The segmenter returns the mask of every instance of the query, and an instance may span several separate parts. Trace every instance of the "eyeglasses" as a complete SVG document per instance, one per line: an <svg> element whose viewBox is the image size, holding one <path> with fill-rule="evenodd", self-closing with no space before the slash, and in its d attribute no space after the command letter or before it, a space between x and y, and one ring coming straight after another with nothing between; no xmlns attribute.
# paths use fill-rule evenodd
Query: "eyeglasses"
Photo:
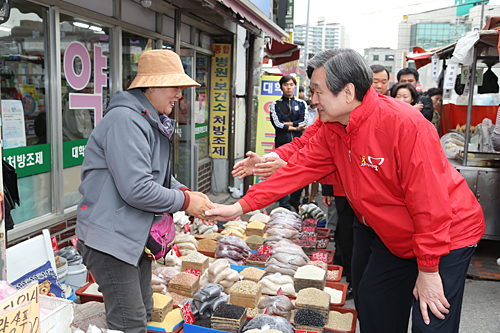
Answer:
<svg viewBox="0 0 500 333"><path fill-rule="evenodd" d="M373 79L373 84L377 84L379 83L386 84L390 81L389 80L385 79L380 80L378 79Z"/></svg>

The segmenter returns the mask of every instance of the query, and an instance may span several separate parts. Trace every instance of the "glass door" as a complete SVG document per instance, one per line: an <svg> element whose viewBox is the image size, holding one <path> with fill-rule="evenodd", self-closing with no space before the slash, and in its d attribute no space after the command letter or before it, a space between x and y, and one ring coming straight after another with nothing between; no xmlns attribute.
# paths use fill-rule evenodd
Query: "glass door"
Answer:
<svg viewBox="0 0 500 333"><path fill-rule="evenodd" d="M194 160L192 155L193 153L192 147L193 119L193 98L194 88L189 88L181 90L183 96L178 103L179 110L177 119L178 125L178 158L175 159L175 171L177 180L188 187L193 188L193 182L192 171L194 168L193 164ZM189 49L181 49L181 54L180 54L185 73L194 79L194 51Z"/></svg>

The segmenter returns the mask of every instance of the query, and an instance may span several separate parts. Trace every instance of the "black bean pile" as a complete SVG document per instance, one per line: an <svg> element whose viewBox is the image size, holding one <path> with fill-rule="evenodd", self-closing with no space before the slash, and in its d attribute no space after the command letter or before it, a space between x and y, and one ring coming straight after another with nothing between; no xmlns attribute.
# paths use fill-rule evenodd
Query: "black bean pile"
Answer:
<svg viewBox="0 0 500 333"><path fill-rule="evenodd" d="M216 311L214 312L213 317L225 318L232 319L240 319L243 314L245 310L245 308L244 307L230 304L221 304L221 305L217 307Z"/></svg>
<svg viewBox="0 0 500 333"><path fill-rule="evenodd" d="M207 318L205 319L201 319L194 322L193 325L199 326L207 328L211 328L211 318Z"/></svg>
<svg viewBox="0 0 500 333"><path fill-rule="evenodd" d="M309 326L320 327L324 327L325 325L325 316L322 314L316 311L309 309L301 309L296 311L294 319L294 323L297 325Z"/></svg>

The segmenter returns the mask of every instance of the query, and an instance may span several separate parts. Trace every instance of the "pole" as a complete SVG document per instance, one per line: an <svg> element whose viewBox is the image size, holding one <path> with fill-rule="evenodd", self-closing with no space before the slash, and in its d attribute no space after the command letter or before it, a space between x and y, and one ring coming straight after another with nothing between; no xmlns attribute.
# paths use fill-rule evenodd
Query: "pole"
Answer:
<svg viewBox="0 0 500 333"><path fill-rule="evenodd" d="M441 137L441 130L442 116L442 112L443 108L444 100L442 100L439 110L438 132L439 137ZM444 79L442 80L440 80L439 89L440 87L444 96L444 88L443 90L444 83ZM443 73L443 77L447 66L446 63L446 59L443 59L443 67L442 69Z"/></svg>
<svg viewBox="0 0 500 333"><path fill-rule="evenodd" d="M469 94L467 114L466 129L465 136L464 151L463 162L463 166L467 166L468 152L468 146L470 139L470 132L471 116L473 104L474 87L476 71L477 55L477 47L474 47L473 61L471 71L469 82Z"/></svg>
<svg viewBox="0 0 500 333"><path fill-rule="evenodd" d="M310 4L310 0L308 0L307 14L306 33L305 49L304 68L304 72L307 73L308 52L309 33L309 22ZM304 80L305 83L307 79L307 75L305 75Z"/></svg>
<svg viewBox="0 0 500 333"><path fill-rule="evenodd" d="M481 13L481 19L479 29L480 31L483 27L484 13L485 1L486 0L482 0Z"/></svg>

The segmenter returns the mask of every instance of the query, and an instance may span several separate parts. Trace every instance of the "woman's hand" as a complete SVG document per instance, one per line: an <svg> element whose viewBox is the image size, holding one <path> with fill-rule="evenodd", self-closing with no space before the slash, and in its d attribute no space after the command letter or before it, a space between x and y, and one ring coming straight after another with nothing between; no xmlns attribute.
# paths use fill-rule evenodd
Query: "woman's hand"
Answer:
<svg viewBox="0 0 500 333"><path fill-rule="evenodd" d="M208 216L221 221L226 221L233 220L237 217L243 215L243 210L240 204L237 202L232 205L223 205L215 204L215 208L207 211L204 213Z"/></svg>
<svg viewBox="0 0 500 333"><path fill-rule="evenodd" d="M239 180L243 179L244 177L252 175L256 164L262 162L262 159L255 153L249 150L246 154L248 157L234 165L232 173L233 177L238 177Z"/></svg>
<svg viewBox="0 0 500 333"><path fill-rule="evenodd" d="M442 282L439 272L433 273L427 273L419 271L418 277L416 283L413 293L417 301L420 300L420 308L424 322L428 325L430 321L428 314L428 307L437 318L442 319L446 319L444 314L448 314L450 305L444 294Z"/></svg>
<svg viewBox="0 0 500 333"><path fill-rule="evenodd" d="M209 210L215 207L213 203L208 200L208 197L202 193L198 192L194 192L184 191L190 198L189 204L185 212L190 215L203 220L208 220L207 216L205 215L205 211Z"/></svg>

